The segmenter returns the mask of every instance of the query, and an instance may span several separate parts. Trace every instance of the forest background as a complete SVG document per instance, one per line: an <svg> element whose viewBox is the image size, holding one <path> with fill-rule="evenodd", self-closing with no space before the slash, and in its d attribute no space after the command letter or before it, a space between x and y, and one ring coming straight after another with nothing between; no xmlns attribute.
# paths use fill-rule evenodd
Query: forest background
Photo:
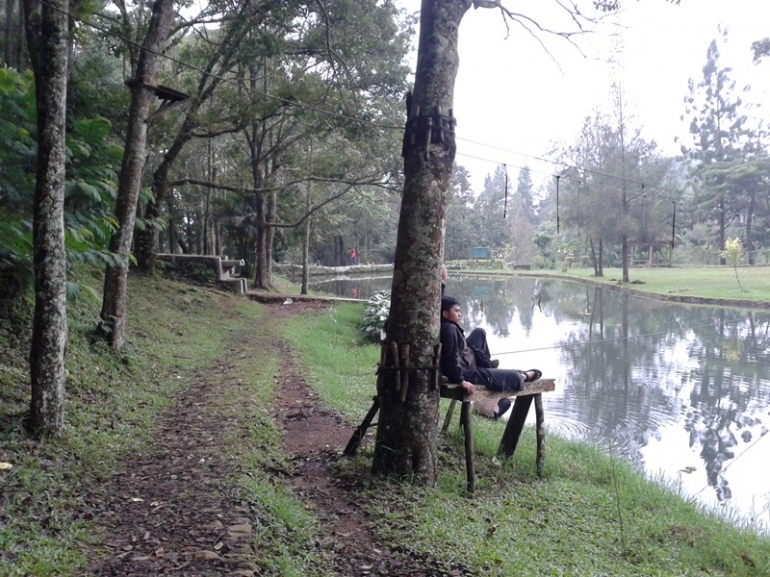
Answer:
<svg viewBox="0 0 770 577"><path fill-rule="evenodd" d="M33 232L35 205L41 105L54 92L35 85L45 71L41 42L50 38L34 27L57 15L66 21L66 137L63 214L66 261L106 265L104 301L98 329L119 349L125 313L125 277L130 262L140 271L154 271L158 252L221 254L246 260L245 273L255 288L270 288L274 261L346 265L355 249L358 264L393 262L403 173L401 156L406 94L412 80L408 64L417 19L389 1L209 3L201 9L169 2L93 5L44 3L25 21L21 3L9 0L2 7L2 42L0 150L0 302L7 317L33 284ZM469 259L473 247L488 247L502 266L563 267L579 262L592 266L597 277L605 267L640 260L649 264L727 264L727 248L732 246L733 263L766 264L770 259L767 130L749 87L738 86L719 55L730 34L724 29L704 50L702 77L691 79L681 110L690 123L678 156L664 155L633 118L621 81L613 82L605 105L586 111L579 135L553 150L554 176L536 188L527 166L516 173L499 164L475 191L468 170L456 164L446 222L445 259ZM759 62L770 53L770 40L757 38L745 58ZM582 29L541 33L577 44ZM534 35L541 24L524 17L513 22ZM581 21L584 26L600 23L599 16Z"/></svg>
<svg viewBox="0 0 770 577"><path fill-rule="evenodd" d="M137 224L140 234L154 235L160 251L217 254L246 259L246 273L258 285L270 285L270 262L301 262L305 242L311 263L345 265L353 248L362 262L392 262L402 173L399 156L404 114L403 98L410 83L409 58L416 20L392 3L340 3L322 8L312 3L272 9L267 2L253 8L256 27L243 26L243 19L227 16L230 6L212 4L195 16L190 6L179 13L160 63L156 85L174 90L157 94L156 111L150 118L147 169L143 174ZM727 238L741 238L747 263L767 262L767 136L759 107L752 103L750 87L737 86L719 56L727 31L703 48L703 77L692 79L681 110L691 122L690 133L680 135L682 156L663 155L628 106L622 85L615 84L605 104L573 113L584 116L583 128L572 142L561 143L551 156L554 177L535 187L530 169L493 165L480 190L474 189L469 171L456 165L453 197L447 218L446 259L468 259L472 247L491 247L507 262L560 267L564 259L593 257L608 265L618 265L621 229L634 241L660 251L676 240L678 263L717 264ZM74 13L68 97L69 170L67 187L68 245L72 258L106 259L128 115L129 93L124 83L132 78L150 7L117 4L92 13ZM3 112L2 236L5 261L28 262L34 146L34 89L25 48L20 5L10 0L3 5ZM753 56L747 49L744 57L758 61L767 53L767 42L756 38ZM263 250L268 270L257 276L259 253ZM626 219L606 218L624 211Z"/></svg>

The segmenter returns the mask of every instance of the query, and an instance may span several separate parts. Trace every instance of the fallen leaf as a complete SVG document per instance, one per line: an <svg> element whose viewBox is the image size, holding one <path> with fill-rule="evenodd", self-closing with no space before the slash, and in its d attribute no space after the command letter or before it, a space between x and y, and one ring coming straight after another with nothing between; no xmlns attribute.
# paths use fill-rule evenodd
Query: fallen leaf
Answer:
<svg viewBox="0 0 770 577"><path fill-rule="evenodd" d="M5 462L0 462L0 470L6 470L11 469L13 465L11 463Z"/></svg>

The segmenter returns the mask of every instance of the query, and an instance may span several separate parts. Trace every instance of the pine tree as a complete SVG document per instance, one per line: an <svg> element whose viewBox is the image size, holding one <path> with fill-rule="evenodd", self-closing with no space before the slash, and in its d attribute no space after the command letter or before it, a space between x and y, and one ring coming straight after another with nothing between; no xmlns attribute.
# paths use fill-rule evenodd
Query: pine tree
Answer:
<svg viewBox="0 0 770 577"><path fill-rule="evenodd" d="M697 216L702 220L715 223L717 228L717 243L719 251L724 251L732 197L721 176L709 173L708 168L715 163L731 162L740 156L740 147L744 134L745 116L743 112L743 101L735 92L736 82L729 77L732 69L721 64L718 44L716 39L711 42L707 51L707 61L703 68L703 77L697 85L691 78L689 85L689 94L685 97L686 117L690 117L690 132L693 138L693 146L689 148L682 146L682 153L692 162ZM727 30L719 30L722 44L727 41ZM724 258L720 256L720 263L725 264Z"/></svg>

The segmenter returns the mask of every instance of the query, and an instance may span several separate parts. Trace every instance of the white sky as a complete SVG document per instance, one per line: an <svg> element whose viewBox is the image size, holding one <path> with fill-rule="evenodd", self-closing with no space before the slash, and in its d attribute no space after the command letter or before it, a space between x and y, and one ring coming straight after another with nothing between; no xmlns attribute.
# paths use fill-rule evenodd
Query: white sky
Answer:
<svg viewBox="0 0 770 577"><path fill-rule="evenodd" d="M681 0L679 7L662 0L624 0L624 11L613 19L622 26L604 25L593 33L576 39L580 51L565 41L549 35L541 36L552 56L520 28L512 27L508 38L499 10L470 9L460 26L460 67L455 87L454 115L457 119L458 155L456 161L470 170L477 193L487 173L493 172L497 163L507 163L510 176L515 179L521 166L529 165L536 183L556 172L554 165L532 159L547 152L554 142L570 142L585 118L595 107L606 107L615 73L608 60L614 56L621 63L622 84L628 107L624 112L643 128L644 137L656 140L663 153L674 155L680 151L675 136L691 143L686 124L681 121L689 78L699 82L709 43L718 36L718 25L729 26L728 44L720 49L724 65L731 66L738 85L752 84L746 100L769 103L770 97L770 62L754 65L750 48L752 42L770 35L770 0ZM502 0L509 9L537 17L539 24L558 29L559 13L553 0ZM400 0L405 9L419 12L420 0ZM484 143L503 150L475 145L467 140ZM589 10L591 2L584 0L580 6ZM474 160L466 155L488 159L494 162ZM613 46L621 46L621 52L615 56ZM617 31L619 42L611 37Z"/></svg>

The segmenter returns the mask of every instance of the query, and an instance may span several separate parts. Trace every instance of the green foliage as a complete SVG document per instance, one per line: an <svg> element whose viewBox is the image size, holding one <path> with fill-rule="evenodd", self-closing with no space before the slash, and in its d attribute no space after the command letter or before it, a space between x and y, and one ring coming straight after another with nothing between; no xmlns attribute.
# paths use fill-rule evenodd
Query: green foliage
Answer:
<svg viewBox="0 0 770 577"><path fill-rule="evenodd" d="M381 342L386 339L385 324L388 318L391 304L390 300L391 294L386 291L382 291L373 295L367 302L364 311L361 329L369 340L373 342Z"/></svg>
<svg viewBox="0 0 770 577"><path fill-rule="evenodd" d="M31 89L31 76L19 74L8 68L0 68L0 110L4 111L0 119L0 314L12 307L13 301L25 293L32 280L32 235L31 192L34 186L35 149L34 132L34 93Z"/></svg>
<svg viewBox="0 0 770 577"><path fill-rule="evenodd" d="M0 71L0 107L4 112L0 125L0 210L0 301L8 301L25 295L32 280L32 210L34 194L36 165L36 136L34 87L31 76L19 74L3 67ZM118 225L111 213L116 194L117 172L122 156L122 148L111 143L111 123L102 118L73 119L67 135L67 160L65 190L65 244L69 263L119 264L126 257L110 253L107 248L111 235Z"/></svg>
<svg viewBox="0 0 770 577"><path fill-rule="evenodd" d="M744 253L741 241L737 238L733 238L726 241L724 250L720 254L729 264L736 268L741 261Z"/></svg>

